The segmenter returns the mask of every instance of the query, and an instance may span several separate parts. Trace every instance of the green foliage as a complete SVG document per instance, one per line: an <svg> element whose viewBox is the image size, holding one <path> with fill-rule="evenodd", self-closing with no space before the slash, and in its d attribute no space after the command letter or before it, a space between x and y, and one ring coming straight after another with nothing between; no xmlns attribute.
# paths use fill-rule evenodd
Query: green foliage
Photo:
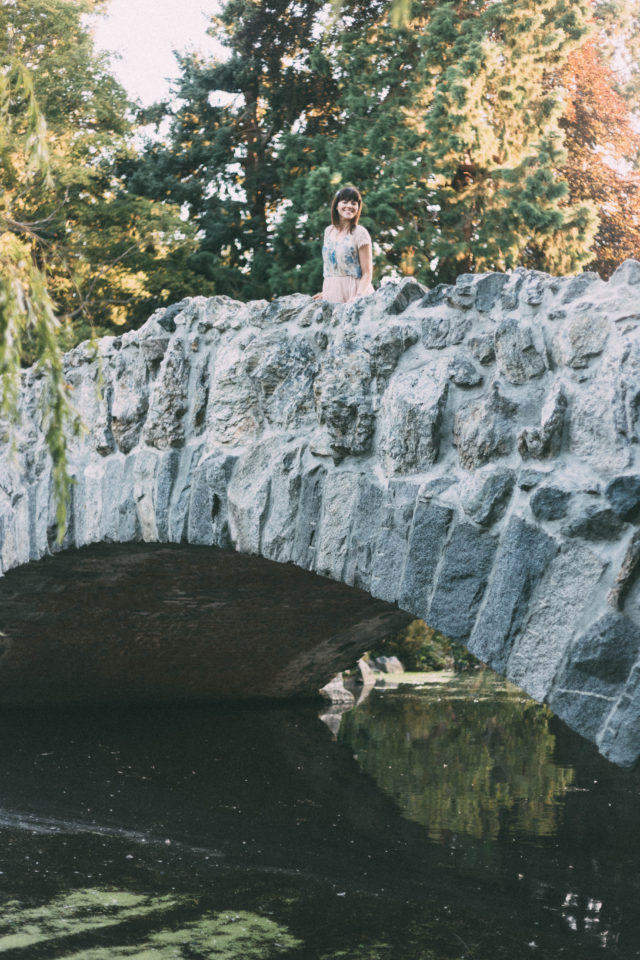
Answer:
<svg viewBox="0 0 640 960"><path fill-rule="evenodd" d="M41 394L42 427L52 459L52 473L58 508L58 527L64 530L70 482L67 471L64 429L76 422L68 400L58 339L61 326L55 315L44 272L38 264L36 238L37 224L24 220L21 214L22 198L35 190L46 192L53 188L47 145L47 128L35 96L31 76L22 63L16 60L0 78L0 186L2 190L0 218L0 414L13 426L19 421L19 393L21 382L21 364L25 353L32 352L36 359L35 375L44 378Z"/></svg>
<svg viewBox="0 0 640 960"><path fill-rule="evenodd" d="M427 283L451 282L461 271L507 270L520 264L557 273L573 272L587 261L597 222L592 203L571 203L562 169L565 157L559 123L563 105L562 93L552 79L587 33L588 3L569 4L562 0L507 0L499 4L453 4L447 0L416 0L408 6L409 18L400 29L387 3L364 4L359 0L342 0L340 21L333 25L328 42L334 51L333 65L340 92L338 110L343 122L332 138L309 138L302 152L314 161L306 171L294 168L286 197L292 205L277 231L290 244L294 228L308 244L317 227L312 214L319 172L322 168L326 197L337 183L354 182L365 194L364 224L373 228L378 276L410 274ZM300 269L290 263L287 274L293 278ZM311 180L308 191L299 178Z"/></svg>
<svg viewBox="0 0 640 960"><path fill-rule="evenodd" d="M91 34L83 18L105 8L104 0L33 0L25 4L0 0L0 63L21 62L28 70L42 117L47 119L39 137L48 154L52 178L47 182L34 178L27 189L13 192L14 217L31 225L32 255L40 270L46 270L50 295L63 326L64 341L67 346L96 332L113 332L113 328L142 321L154 307L194 289L194 278L184 265L192 246L193 229L180 218L178 209L162 201L154 203L127 193L118 168L134 155L132 117L126 93L110 73L107 56L95 53Z"/></svg>
<svg viewBox="0 0 640 960"><path fill-rule="evenodd" d="M437 840L457 833L479 838L495 838L501 835L553 836L557 830L558 804L573 780L574 772L553 763L555 740L549 729L550 710L536 703L511 695L499 697L491 680L483 672L461 690L443 687L437 698L387 694L344 715L339 736L357 756L360 766L398 803L405 816L427 827L431 838Z"/></svg>
<svg viewBox="0 0 640 960"><path fill-rule="evenodd" d="M389 637L379 646L370 652L370 657L384 656L398 656L407 671L414 672L449 669L464 670L479 664L478 660L474 657L460 644L453 641L427 625L423 620L415 619L403 630Z"/></svg>
<svg viewBox="0 0 640 960"><path fill-rule="evenodd" d="M318 290L321 283L321 242L331 196L340 184L355 183L366 195L362 223L372 231L377 279L410 274L427 283L448 282L464 271L507 270L519 265L562 273L574 272L588 261L598 221L593 201L571 195L564 170L567 163L560 122L565 100L560 76L569 56L588 36L591 0L506 0L496 3L431 0L334 0L332 17L320 0L292 4L284 0L229 0L210 30L229 49L227 60L204 62L193 56L183 58L177 105L154 107L147 119L171 121L167 138L149 144L143 158L124 165L129 190L158 201L169 199L184 208L198 231L198 249L186 263L201 279L201 289L244 299Z"/></svg>
<svg viewBox="0 0 640 960"><path fill-rule="evenodd" d="M198 252L188 260L190 268L199 276L199 291L227 295L242 299L258 298L272 294L273 238L278 220L287 215L283 198L287 149L304 131L323 136L330 130L337 96L329 59L314 35L324 4L319 0L291 4L288 0L229 0L209 31L228 49L228 59L204 63L196 55L180 58L182 76L176 92L178 99L174 105L151 109L147 119L170 120L167 142L151 141L139 163L131 162L125 169L130 190L153 199L168 199L186 209L199 234Z"/></svg>

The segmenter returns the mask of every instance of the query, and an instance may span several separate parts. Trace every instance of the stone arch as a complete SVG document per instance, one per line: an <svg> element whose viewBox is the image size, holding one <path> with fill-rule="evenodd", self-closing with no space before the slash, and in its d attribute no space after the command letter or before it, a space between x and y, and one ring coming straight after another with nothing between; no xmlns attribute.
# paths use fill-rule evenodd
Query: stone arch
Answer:
<svg viewBox="0 0 640 960"><path fill-rule="evenodd" d="M561 279L530 271L459 277L455 286L427 290L409 279L346 306L320 303L300 295L244 305L221 297L190 299L153 315L141 330L99 341L97 357L87 343L68 353L64 371L87 430L70 443L70 464L76 482L62 550L101 543L169 543L216 547L297 567L365 592L392 620L394 611L420 616L552 708L617 762L632 763L640 751L637 717L640 693L638 560L640 360L637 301L640 265L628 260L606 284L593 274ZM1 556L3 573L57 551L48 459L40 426L38 374L26 372L17 463L7 447L2 455Z"/></svg>

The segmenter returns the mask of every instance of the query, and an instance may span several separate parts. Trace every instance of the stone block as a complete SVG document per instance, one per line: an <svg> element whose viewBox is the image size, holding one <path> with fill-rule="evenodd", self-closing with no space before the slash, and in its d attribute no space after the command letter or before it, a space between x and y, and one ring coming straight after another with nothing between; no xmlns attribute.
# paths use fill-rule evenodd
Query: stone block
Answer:
<svg viewBox="0 0 640 960"><path fill-rule="evenodd" d="M340 337L327 352L314 385L317 419L320 424L326 424L332 449L338 460L349 455L360 455L370 451L375 426L375 421L371 393L371 384L373 377L370 358L367 352L359 347L356 340Z"/></svg>
<svg viewBox="0 0 640 960"><path fill-rule="evenodd" d="M190 543L216 546L226 548L231 545L228 517L227 490L237 459L221 450L209 453L197 465L194 470L191 484L187 530L187 538Z"/></svg>
<svg viewBox="0 0 640 960"><path fill-rule="evenodd" d="M467 345L471 352L482 365L489 365L495 361L495 352L493 335L487 333L470 337L467 341Z"/></svg>
<svg viewBox="0 0 640 960"><path fill-rule="evenodd" d="M478 400L469 402L460 408L455 417L453 435L462 465L468 469L476 469L492 460L510 454L515 444L515 430L514 419L518 408L516 404L504 397L497 383L494 383L487 395Z"/></svg>
<svg viewBox="0 0 640 960"><path fill-rule="evenodd" d="M542 700L546 697L583 613L585 596L594 595L606 567L606 563L584 545L572 542L550 562L542 578L522 631L515 641L508 659L506 671L509 678L536 699Z"/></svg>
<svg viewBox="0 0 640 960"><path fill-rule="evenodd" d="M163 450L184 445L185 440L185 429L183 419L188 407L187 387L188 383L188 368L186 363L182 341L176 338L171 343L161 363L159 374L150 391L149 410L143 432L144 441L150 446Z"/></svg>
<svg viewBox="0 0 640 960"><path fill-rule="evenodd" d="M516 384L522 384L530 380L541 376L547 369L544 357L535 344L531 327L522 321L512 317L508 317L501 322L495 332L494 341L497 365L500 372L509 383Z"/></svg>
<svg viewBox="0 0 640 960"><path fill-rule="evenodd" d="M315 563L315 572L341 581L346 563L351 537L351 520L358 499L360 483L360 473L355 471L341 471L328 474L325 484L322 510Z"/></svg>
<svg viewBox="0 0 640 960"><path fill-rule="evenodd" d="M397 322L391 322L373 336L363 341L363 346L371 358L372 371L377 379L377 389L381 391L396 368L402 354L419 340L419 333L413 324Z"/></svg>
<svg viewBox="0 0 640 960"><path fill-rule="evenodd" d="M119 353L115 361L112 385L111 410L111 430L118 448L123 453L127 453L134 448L140 439L149 402L148 369L138 349L132 346Z"/></svg>
<svg viewBox="0 0 640 960"><path fill-rule="evenodd" d="M482 373L478 370L470 359L462 355L458 355L449 362L448 373L450 379L456 386L464 388L471 388L476 387L482 384L484 379Z"/></svg>
<svg viewBox="0 0 640 960"><path fill-rule="evenodd" d="M562 527L561 532L565 537L578 537L588 540L613 540L617 538L623 529L623 522L613 510L607 507L602 507L597 504L590 504L579 514Z"/></svg>
<svg viewBox="0 0 640 960"><path fill-rule="evenodd" d="M376 299L382 295L384 299L384 308L386 313L393 316L401 314L415 301L423 301L425 296L425 287L410 277L406 277L398 283L386 283L379 290Z"/></svg>
<svg viewBox="0 0 640 960"><path fill-rule="evenodd" d="M178 475L180 463L180 452L176 450L169 450L159 456L155 479L154 501L157 538L160 542L166 542L169 538L169 507L176 479Z"/></svg>
<svg viewBox="0 0 640 960"><path fill-rule="evenodd" d="M518 451L523 458L534 457L539 459L557 456L561 450L566 412L568 403L562 384L555 384L544 402L541 412L541 422L539 427L525 427L518 436Z"/></svg>
<svg viewBox="0 0 640 960"><path fill-rule="evenodd" d="M471 652L499 672L504 673L513 644L528 615L530 602L537 584L559 549L556 542L544 532L518 517L512 517L503 534L496 557L486 598L474 628L468 645Z"/></svg>
<svg viewBox="0 0 640 960"><path fill-rule="evenodd" d="M368 590L370 585L375 545L375 539L371 535L372 529L377 529L381 512L388 507L389 495L369 474L361 473L352 518L352 523L345 563L343 578L346 583Z"/></svg>
<svg viewBox="0 0 640 960"><path fill-rule="evenodd" d="M487 313L491 311L498 301L503 288L508 281L508 277L504 274L495 273L493 274L484 274L477 278L475 292L475 306L478 311Z"/></svg>
<svg viewBox="0 0 640 960"><path fill-rule="evenodd" d="M572 496L571 492L551 485L545 485L537 489L530 499L530 505L533 515L539 520L557 520L566 516Z"/></svg>
<svg viewBox="0 0 640 960"><path fill-rule="evenodd" d="M237 341L231 340L219 348L215 355L215 361L210 379L210 387L205 422L206 429L213 442L234 445L245 445L254 441L263 425L264 418L259 404L257 387L248 375L245 364L244 352Z"/></svg>
<svg viewBox="0 0 640 960"><path fill-rule="evenodd" d="M498 521L504 514L510 500L515 481L515 474L511 469L487 467L478 471L462 484L461 499L466 514L479 525L489 526Z"/></svg>
<svg viewBox="0 0 640 960"><path fill-rule="evenodd" d="M421 337L423 345L426 349L440 349L461 343L471 326L472 322L470 315L448 308L432 308L422 320L422 332Z"/></svg>
<svg viewBox="0 0 640 960"><path fill-rule="evenodd" d="M570 278L562 278L561 282L561 297L560 302L563 304L568 304L584 296L591 286L601 283L599 275L591 271L586 271Z"/></svg>
<svg viewBox="0 0 640 960"><path fill-rule="evenodd" d="M395 603L399 595L405 557L414 510L416 489L413 498L401 497L384 505L378 513L378 531L372 556L369 592L376 598Z"/></svg>
<svg viewBox="0 0 640 960"><path fill-rule="evenodd" d="M449 292L447 296L447 301L453 306L462 309L469 309L474 305L476 294L477 278L475 274L461 274L456 277L455 286Z"/></svg>
<svg viewBox="0 0 640 960"><path fill-rule="evenodd" d="M146 542L154 542L158 540L158 535L155 511L155 482L160 459L157 450L141 449L134 454L133 480L133 493L142 539Z"/></svg>
<svg viewBox="0 0 640 960"><path fill-rule="evenodd" d="M624 475L615 478L609 482L604 491L613 511L623 520L634 522L639 519L640 511L640 475Z"/></svg>
<svg viewBox="0 0 640 960"><path fill-rule="evenodd" d="M203 442L192 442L181 452L167 510L167 538L169 542L176 543L188 542L188 525L192 486L197 466L201 459L203 448ZM176 450L170 453L175 454Z"/></svg>
<svg viewBox="0 0 640 960"><path fill-rule="evenodd" d="M545 472L528 468L523 468L518 472L517 484L520 488L527 491L534 488L543 481L549 475Z"/></svg>
<svg viewBox="0 0 640 960"><path fill-rule="evenodd" d="M608 369L600 367L599 375L593 379L582 389L574 389L568 419L568 446L570 452L596 470L601 470L605 463L610 473L626 470L630 463L630 453L627 438L628 429L619 384L622 372L615 362Z"/></svg>
<svg viewBox="0 0 640 960"><path fill-rule="evenodd" d="M302 471L299 498L299 503L291 554L292 562L305 569L313 569L317 542L317 535L321 515L324 486L328 470L314 461Z"/></svg>
<svg viewBox="0 0 640 960"><path fill-rule="evenodd" d="M270 507L263 526L261 541L261 556L281 562L290 561L293 545L293 532L296 528L302 480L302 464L304 443L293 441L279 449L271 470Z"/></svg>
<svg viewBox="0 0 640 960"><path fill-rule="evenodd" d="M567 319L561 326L554 339L553 345L554 355L558 364L563 365L576 369L586 368L592 358L599 355L603 352L610 333L610 323L600 312L590 304L585 304L584 309Z"/></svg>
<svg viewBox="0 0 640 960"><path fill-rule="evenodd" d="M395 375L383 397L379 417L379 436L377 446L378 455L388 475L416 473L424 470L437 461L439 449L441 425L448 394L448 382L445 368L434 366Z"/></svg>
<svg viewBox="0 0 640 960"><path fill-rule="evenodd" d="M287 332L278 331L268 337L256 339L245 349L244 363L247 374L257 388L258 401L266 420L274 426L284 428L297 428L314 413L314 400L313 385L316 368L315 354L305 336L293 336Z"/></svg>
<svg viewBox="0 0 640 960"><path fill-rule="evenodd" d="M596 738L601 753L613 763L626 767L631 767L636 763L640 755L640 725L637 720L640 715L640 663L636 663L633 667L623 691L613 706Z"/></svg>
<svg viewBox="0 0 640 960"><path fill-rule="evenodd" d="M459 523L454 529L446 546L441 564L437 572L437 582L426 619L431 626L453 639L465 641L471 633L479 607L485 592L497 546L497 538L467 523Z"/></svg>
<svg viewBox="0 0 640 960"><path fill-rule="evenodd" d="M426 618L429 600L434 588L436 572L454 515L453 509L430 500L425 501L419 498L416 504L408 537L408 546L398 594L398 603L401 608L421 618Z"/></svg>
<svg viewBox="0 0 640 960"><path fill-rule="evenodd" d="M230 534L235 550L250 554L260 554L263 528L268 514L271 496L271 474L277 455L277 449L271 441L267 440L253 446L246 455L240 458L227 489Z"/></svg>
<svg viewBox="0 0 640 960"><path fill-rule="evenodd" d="M439 284L435 287L428 290L420 302L420 307L426 309L433 306L438 306L445 303L447 295L452 289L451 285L443 284Z"/></svg>
<svg viewBox="0 0 640 960"><path fill-rule="evenodd" d="M608 283L613 287L633 286L640 283L640 262L634 259L627 259L615 270Z"/></svg>
<svg viewBox="0 0 640 960"><path fill-rule="evenodd" d="M548 701L550 706L569 726L580 731L582 735L595 740L616 701L623 692L633 665L637 660L640 643L640 633L635 623L619 613L610 613L599 619L571 644L565 663L556 676Z"/></svg>

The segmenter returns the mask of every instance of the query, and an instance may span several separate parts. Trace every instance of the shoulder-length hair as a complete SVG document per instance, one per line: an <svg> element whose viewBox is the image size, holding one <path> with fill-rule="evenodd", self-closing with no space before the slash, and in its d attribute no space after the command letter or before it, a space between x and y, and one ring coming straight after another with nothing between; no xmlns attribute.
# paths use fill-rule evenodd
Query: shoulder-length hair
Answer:
<svg viewBox="0 0 640 960"><path fill-rule="evenodd" d="M342 188L334 195L331 206L331 223L337 228L340 224L340 217L337 208L339 202L343 200L350 200L358 203L358 208L355 216L350 224L350 232L354 231L358 223L362 207L362 199L360 193L355 187L348 186Z"/></svg>

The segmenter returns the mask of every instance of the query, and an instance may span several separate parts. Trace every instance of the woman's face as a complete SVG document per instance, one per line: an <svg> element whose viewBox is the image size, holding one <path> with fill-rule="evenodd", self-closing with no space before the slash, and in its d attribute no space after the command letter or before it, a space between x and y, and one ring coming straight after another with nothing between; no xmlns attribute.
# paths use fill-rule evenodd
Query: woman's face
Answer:
<svg viewBox="0 0 640 960"><path fill-rule="evenodd" d="M358 202L356 200L346 199L341 199L337 205L337 210L341 219L348 221L352 220L358 212L359 206Z"/></svg>

